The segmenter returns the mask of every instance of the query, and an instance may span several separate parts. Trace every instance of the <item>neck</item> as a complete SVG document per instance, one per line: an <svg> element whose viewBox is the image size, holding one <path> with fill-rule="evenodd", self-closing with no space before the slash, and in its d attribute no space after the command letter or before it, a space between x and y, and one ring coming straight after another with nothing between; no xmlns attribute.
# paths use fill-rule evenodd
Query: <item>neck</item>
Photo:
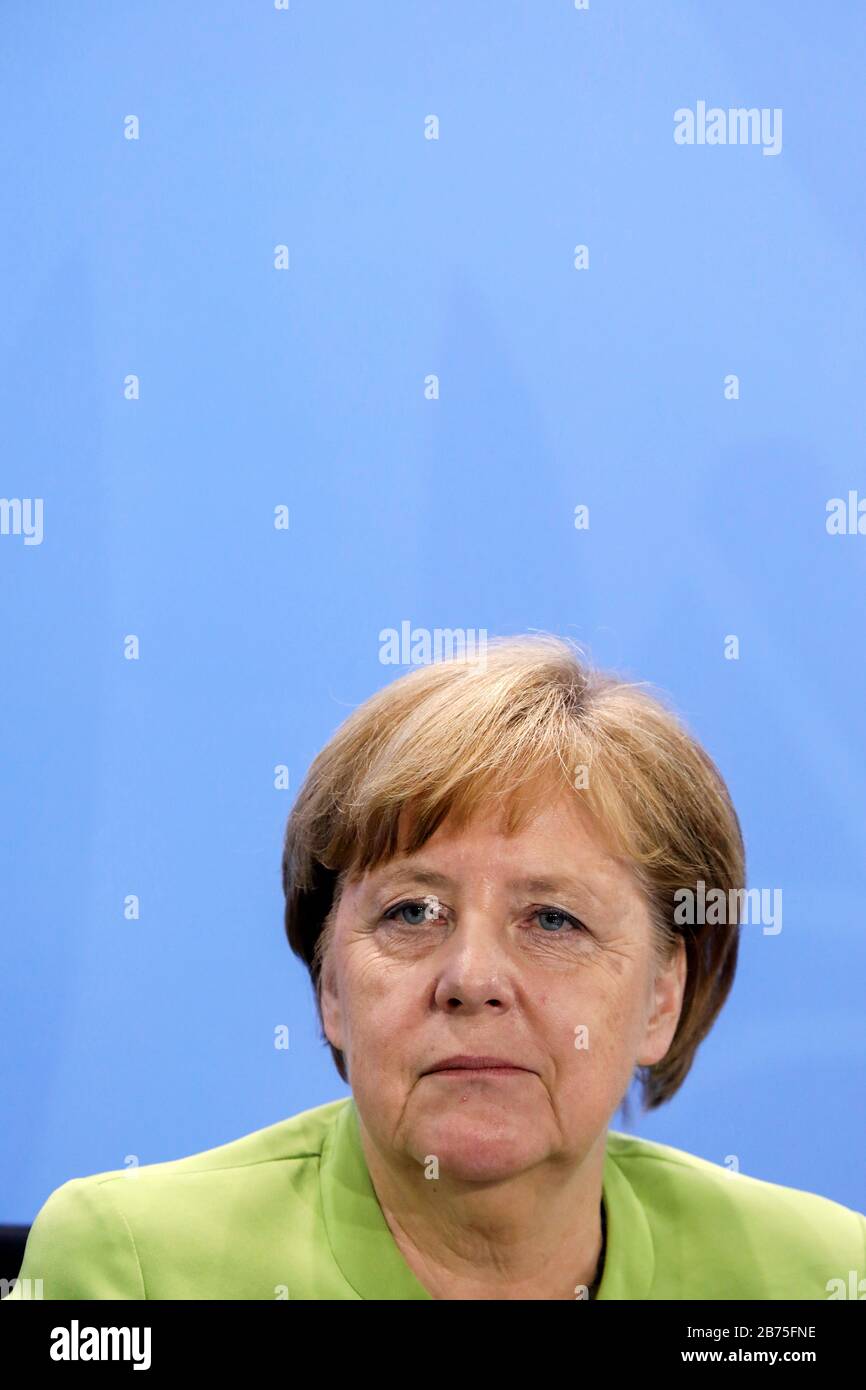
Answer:
<svg viewBox="0 0 866 1390"><path fill-rule="evenodd" d="M403 1258L433 1298L459 1300L546 1299L584 1299L596 1280L603 1248L602 1209L602 1178L607 1135L604 1131L581 1163L543 1163L508 1180L486 1184L443 1178L427 1180L415 1160L388 1161L376 1148L361 1121L360 1131L366 1162L382 1213Z"/></svg>

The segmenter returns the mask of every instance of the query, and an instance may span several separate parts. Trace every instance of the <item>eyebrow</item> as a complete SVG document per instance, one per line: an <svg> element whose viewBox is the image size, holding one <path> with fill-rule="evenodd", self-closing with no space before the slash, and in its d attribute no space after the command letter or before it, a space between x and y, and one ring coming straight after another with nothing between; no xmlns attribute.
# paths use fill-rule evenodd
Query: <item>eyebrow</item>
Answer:
<svg viewBox="0 0 866 1390"><path fill-rule="evenodd" d="M377 890L386 887L396 878L409 877L421 886L440 889L446 891L455 887L455 880L422 864L413 864L409 859L396 864L373 877L372 887ZM585 881L567 875L516 876L507 881L507 886L535 893L585 892L598 903L603 902Z"/></svg>

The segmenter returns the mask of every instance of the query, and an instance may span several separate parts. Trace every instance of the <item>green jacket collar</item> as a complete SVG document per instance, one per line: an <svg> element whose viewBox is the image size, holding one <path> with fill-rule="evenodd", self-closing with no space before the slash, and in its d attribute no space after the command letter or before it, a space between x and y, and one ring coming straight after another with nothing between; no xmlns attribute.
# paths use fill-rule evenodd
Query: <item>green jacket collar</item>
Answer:
<svg viewBox="0 0 866 1390"><path fill-rule="evenodd" d="M350 1098L326 1133L322 1149L320 1175L324 1221L333 1255L347 1281L363 1300L407 1300L430 1299L431 1295L416 1277L406 1262L390 1231L373 1188L362 1147L354 1098Z"/></svg>

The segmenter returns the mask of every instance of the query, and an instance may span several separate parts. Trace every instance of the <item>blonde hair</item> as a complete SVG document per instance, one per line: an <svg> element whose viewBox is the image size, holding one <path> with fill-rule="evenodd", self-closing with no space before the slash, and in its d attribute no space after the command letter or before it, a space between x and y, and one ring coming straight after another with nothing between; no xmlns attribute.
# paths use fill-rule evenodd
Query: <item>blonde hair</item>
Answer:
<svg viewBox="0 0 866 1390"><path fill-rule="evenodd" d="M313 760L286 824L282 863L286 933L292 950L308 965L321 1021L321 972L343 883L399 853L414 854L449 815L461 826L495 794L508 801L508 830L519 825L536 787L557 777L589 812L613 853L628 860L645 892L660 960L674 949L677 936L685 937L687 976L679 1023L666 1056L653 1066L637 1068L644 1110L654 1109L672 1097L682 1082L734 983L739 938L738 907L732 922L684 925L674 923L675 891L702 881L741 905L745 876L745 851L738 817L719 769L664 701L638 684L593 668L571 640L544 634L490 639L481 655L457 657L411 670L357 707ZM348 1082L343 1053L329 1043L338 1072Z"/></svg>

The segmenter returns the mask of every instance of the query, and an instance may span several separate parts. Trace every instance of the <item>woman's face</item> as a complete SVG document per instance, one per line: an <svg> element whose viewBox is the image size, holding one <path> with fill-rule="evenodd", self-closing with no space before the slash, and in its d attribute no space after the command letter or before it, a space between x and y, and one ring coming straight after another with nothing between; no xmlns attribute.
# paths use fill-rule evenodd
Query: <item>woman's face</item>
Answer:
<svg viewBox="0 0 866 1390"><path fill-rule="evenodd" d="M442 1173L469 1180L501 1180L549 1160L581 1161L604 1132L623 1097L637 1064L655 1063L666 1054L678 1021L686 972L682 942L670 966L660 969L653 955L650 917L641 890L626 865L606 854L573 793L557 792L514 835L505 836L498 804L457 833L446 821L416 855L397 857L344 887L323 974L322 1011L326 1035L344 1054L357 1109L378 1150L423 1164L436 1155ZM431 1073L438 1063L459 1054L496 1057L521 1069Z"/></svg>

